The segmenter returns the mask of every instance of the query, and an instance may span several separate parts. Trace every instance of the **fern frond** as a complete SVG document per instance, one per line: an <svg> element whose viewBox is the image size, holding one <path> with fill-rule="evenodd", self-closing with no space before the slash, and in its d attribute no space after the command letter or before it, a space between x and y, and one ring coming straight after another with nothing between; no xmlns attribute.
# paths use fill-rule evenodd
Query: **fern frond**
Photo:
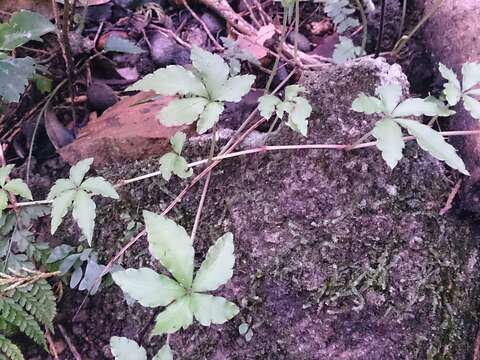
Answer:
<svg viewBox="0 0 480 360"><path fill-rule="evenodd" d="M24 358L19 348L12 342L4 336L0 334L0 360L24 360Z"/></svg>
<svg viewBox="0 0 480 360"><path fill-rule="evenodd" d="M0 297L0 316L4 321L13 325L30 338L45 349L47 349L43 332L39 325L33 316L28 313L18 304L11 298L5 297Z"/></svg>
<svg viewBox="0 0 480 360"><path fill-rule="evenodd" d="M351 27L355 27L360 24L358 20L350 16L355 12L355 9L351 7L349 0L321 0L324 4L324 12L331 18L333 22L336 27L338 33L343 33Z"/></svg>
<svg viewBox="0 0 480 360"><path fill-rule="evenodd" d="M27 288L17 288L11 297L15 302L24 308L29 313L40 323L48 327L53 332L53 320L56 314L56 306L55 297L50 286L46 280L40 280L33 284Z"/></svg>

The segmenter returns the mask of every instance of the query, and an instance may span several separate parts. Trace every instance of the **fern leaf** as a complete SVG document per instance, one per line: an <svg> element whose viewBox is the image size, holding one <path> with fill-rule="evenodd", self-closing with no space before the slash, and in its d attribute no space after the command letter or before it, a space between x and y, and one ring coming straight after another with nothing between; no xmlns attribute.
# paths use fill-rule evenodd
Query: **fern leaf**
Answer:
<svg viewBox="0 0 480 360"><path fill-rule="evenodd" d="M19 348L12 342L4 336L0 334L0 359L3 360L3 359L8 360L24 360L24 358Z"/></svg>
<svg viewBox="0 0 480 360"><path fill-rule="evenodd" d="M34 317L24 310L22 306L16 303L12 298L0 297L0 318L18 328L22 332L46 350L47 348L43 332Z"/></svg>
<svg viewBox="0 0 480 360"><path fill-rule="evenodd" d="M324 7L324 11L332 20L337 29L337 33L343 33L351 27L355 27L360 24L358 20L350 16L356 11L352 8L348 0L323 0Z"/></svg>
<svg viewBox="0 0 480 360"><path fill-rule="evenodd" d="M56 308L55 297L50 286L46 280L42 280L33 284L30 289L20 288L16 289L11 298L18 304L21 306L29 313L40 323L48 327L53 332L53 320L56 314Z"/></svg>

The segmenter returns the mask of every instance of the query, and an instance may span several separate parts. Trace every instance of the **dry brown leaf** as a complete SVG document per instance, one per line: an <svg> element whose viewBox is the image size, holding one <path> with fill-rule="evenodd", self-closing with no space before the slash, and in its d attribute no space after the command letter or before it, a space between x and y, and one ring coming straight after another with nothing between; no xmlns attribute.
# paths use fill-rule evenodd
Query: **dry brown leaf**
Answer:
<svg viewBox="0 0 480 360"><path fill-rule="evenodd" d="M264 47L264 43L268 40L272 38L275 33L275 27L273 24L269 24L260 28L254 35L245 36L241 35L238 38L238 43L239 47L253 54L256 58L260 60L264 58L268 53L267 49Z"/></svg>
<svg viewBox="0 0 480 360"><path fill-rule="evenodd" d="M82 128L78 137L74 142L58 150L61 156L72 165L83 158L94 157L94 164L98 167L105 163L144 159L154 155L160 156L170 150L169 138L179 131L189 131L190 127L166 127L160 124L155 115L174 97L161 97L153 101L140 103L154 96L153 92L146 93L142 92L134 96L126 97L104 112L100 117L91 119L86 127Z"/></svg>
<svg viewBox="0 0 480 360"><path fill-rule="evenodd" d="M0 0L0 10L11 13L21 10L28 10L37 12L48 18L53 18L53 14L52 10L51 1L49 0Z"/></svg>

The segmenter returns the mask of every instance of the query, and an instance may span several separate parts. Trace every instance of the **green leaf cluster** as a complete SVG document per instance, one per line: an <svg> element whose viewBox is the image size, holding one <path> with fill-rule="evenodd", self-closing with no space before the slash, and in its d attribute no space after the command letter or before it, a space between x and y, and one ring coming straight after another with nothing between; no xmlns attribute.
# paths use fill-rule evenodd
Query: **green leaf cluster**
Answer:
<svg viewBox="0 0 480 360"><path fill-rule="evenodd" d="M47 18L37 13L23 10L13 14L9 23L0 23L0 81L2 85L0 88L0 98L7 102L17 102L28 84L29 80L33 78L35 71L35 64L34 60L28 57L24 58L16 58L10 57L7 53L24 44L30 41L42 41L41 36L46 34L55 30L54 26Z"/></svg>
<svg viewBox="0 0 480 360"><path fill-rule="evenodd" d="M96 214L96 207L95 203L92 199L92 195L100 195L118 200L119 196L114 187L102 177L92 177L84 180L85 175L89 170L93 162L93 158L88 158L79 162L70 169L70 175L68 179L58 179L50 190L47 199L53 200L51 216L51 234L53 235L61 223L64 217L71 207L73 217L90 245L92 241Z"/></svg>
<svg viewBox="0 0 480 360"><path fill-rule="evenodd" d="M233 234L227 233L219 238L209 250L194 278L194 250L191 239L183 227L178 225L174 221L144 210L144 216L148 238L150 252L173 277L173 279L148 268L132 269L116 272L112 276L116 284L120 286L124 292L146 307L167 306L157 317L152 335L172 334L181 328L187 329L192 323L194 318L204 326L209 326L213 323L222 324L236 315L240 311L236 305L219 296L214 296L206 293L217 289L231 279L235 259L234 254Z"/></svg>
<svg viewBox="0 0 480 360"><path fill-rule="evenodd" d="M355 9L351 7L349 0L321 0L324 5L324 11L332 20L335 26L338 33L343 33L351 27L355 27L360 25L359 21L351 16L355 11Z"/></svg>
<svg viewBox="0 0 480 360"><path fill-rule="evenodd" d="M33 199L32 195L30 190L23 180L18 178L10 180L8 178L10 174L14 167L14 165L7 165L0 168L0 217L2 213L7 207L9 201L8 192L22 197L31 200Z"/></svg>
<svg viewBox="0 0 480 360"><path fill-rule="evenodd" d="M164 154L160 159L160 169L162 176L166 181L170 180L172 173L183 179L190 177L193 173L193 169L189 169L188 164L185 158L181 155L186 139L186 135L182 132L177 132L170 140L170 142L174 151Z"/></svg>
<svg viewBox="0 0 480 360"><path fill-rule="evenodd" d="M475 98L476 96L480 96L480 87L478 86L480 83L480 63L474 63L472 62L463 64L461 71L462 71L462 83L461 83L454 72L441 63L439 65L439 70L443 78L447 80L447 81L444 85L443 93L449 105L454 107L461 99L465 109L476 119L480 119L480 101Z"/></svg>
<svg viewBox="0 0 480 360"><path fill-rule="evenodd" d="M341 64L347 61L354 59L362 54L362 48L354 45L353 41L349 38L343 36L339 36L339 43L336 44L334 50L332 57L334 63Z"/></svg>
<svg viewBox="0 0 480 360"><path fill-rule="evenodd" d="M177 126L191 124L197 121L197 132L201 134L212 128L219 118L224 109L224 101L239 102L244 95L249 91L255 79L254 75L244 75L230 76L230 68L219 55L213 54L198 47L194 46L191 52L191 58L194 70L190 71L178 65L171 65L156 71L150 74L131 86L127 90L155 91L159 95L171 96L176 95L182 97L173 100L161 110L158 116L161 123L166 126Z"/></svg>
<svg viewBox="0 0 480 360"><path fill-rule="evenodd" d="M146 351L143 347L138 345L135 341L124 337L117 337L115 336L110 339L110 345L112 353L116 360L147 360L147 356ZM169 345L166 343L152 359L153 360L173 360L173 354Z"/></svg>
<svg viewBox="0 0 480 360"><path fill-rule="evenodd" d="M451 167L469 176L469 174L465 167L463 160L458 156L454 147L446 142L442 135L430 127L407 117L424 115L429 116L448 116L454 114L443 102L433 97L428 97L424 99L416 98L410 98L401 102L402 90L401 86L396 84L382 85L376 89L376 97L362 93L352 102L352 110L370 115L375 114L380 114L382 118L375 125L372 134L377 140L376 146L382 151L382 156L390 168L394 168L403 155L404 142L402 132L402 128L406 129L409 133L415 137L419 146L436 158L447 163Z"/></svg>
<svg viewBox="0 0 480 360"><path fill-rule="evenodd" d="M268 119L275 113L278 118L282 119L285 113L289 114L286 122L287 126L305 136L307 136L308 128L308 118L311 114L312 108L307 99L299 95L300 93L305 91L305 89L298 85L290 85L285 88L284 102L277 96L269 94L269 95L260 96L258 109L263 117Z"/></svg>
<svg viewBox="0 0 480 360"><path fill-rule="evenodd" d="M47 350L45 339L40 325L46 326L53 331L53 320L56 314L56 304L54 295L50 286L45 280L41 280L27 286L6 290L5 286L0 287L0 334L0 358L3 358L15 360L24 358L20 350L12 341L7 338L8 334L13 335L20 331L30 338L36 343Z"/></svg>

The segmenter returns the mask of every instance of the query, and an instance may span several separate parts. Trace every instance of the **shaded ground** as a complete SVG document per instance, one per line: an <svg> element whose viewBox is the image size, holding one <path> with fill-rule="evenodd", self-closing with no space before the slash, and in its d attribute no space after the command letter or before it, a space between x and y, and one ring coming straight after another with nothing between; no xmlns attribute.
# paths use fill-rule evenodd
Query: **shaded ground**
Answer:
<svg viewBox="0 0 480 360"><path fill-rule="evenodd" d="M477 237L468 221L438 215L452 187L441 164L410 143L406 157L393 172L389 170L375 149L347 153L314 151L271 153L226 161L214 172L195 249L200 260L214 240L226 231L234 232L237 258L233 280L218 292L241 306L241 313L226 325L204 328L197 324L171 337L171 345L178 357L186 359L468 359L471 353L477 319L478 280ZM275 144L351 142L370 129L375 120L349 111L351 102L359 91L373 92L375 85L387 81L408 85L398 66L391 67L380 60L364 60L356 65L329 68L323 72L307 74L304 79L310 90L310 99L316 107L308 140L302 139L284 126L267 141ZM82 356L87 359L110 358L108 344L111 335L124 336L142 340L152 353L164 339L148 339L148 325L155 312L136 305L127 307L120 290L113 286L90 298L74 324L68 322L81 299L78 293L68 293L61 305L62 322L67 325ZM126 242L125 217L139 221L142 208L159 212L181 188L181 184L166 184L156 178L123 191L121 202L102 207L97 229L96 246L107 260ZM131 177L157 168L157 159L104 169L101 173L111 180ZM145 241L141 241L125 254L122 264L127 267L158 266L148 254ZM190 229L200 194L192 193L170 216ZM206 137L193 139L189 153L199 154L206 151ZM237 331L243 321L253 328L253 337L249 343Z"/></svg>

